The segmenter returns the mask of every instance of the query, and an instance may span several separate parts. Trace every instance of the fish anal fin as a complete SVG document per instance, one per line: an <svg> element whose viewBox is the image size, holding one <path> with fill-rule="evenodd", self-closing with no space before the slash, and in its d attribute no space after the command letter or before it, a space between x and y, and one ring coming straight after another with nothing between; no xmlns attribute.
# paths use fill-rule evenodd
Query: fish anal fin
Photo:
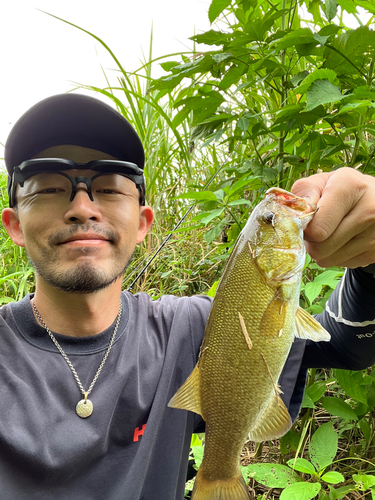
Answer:
<svg viewBox="0 0 375 500"><path fill-rule="evenodd" d="M235 477L227 479L208 481L203 475L199 468L196 478L191 500L249 500L250 496L245 482L241 474Z"/></svg>
<svg viewBox="0 0 375 500"><path fill-rule="evenodd" d="M296 315L296 323L295 336L298 338L311 340L316 342L323 341L329 341L331 337L329 333L308 313L300 307L298 307Z"/></svg>
<svg viewBox="0 0 375 500"><path fill-rule="evenodd" d="M260 331L263 336L268 337L281 337L283 328L284 327L287 303L282 296L279 290L277 290L274 296L268 305L262 317L260 324Z"/></svg>
<svg viewBox="0 0 375 500"><path fill-rule="evenodd" d="M182 409L194 412L202 416L201 404L200 385L200 369L198 365L196 365L193 371L185 382L176 393L169 402L168 406L173 408Z"/></svg>
<svg viewBox="0 0 375 500"><path fill-rule="evenodd" d="M265 410L261 412L261 415L249 433L249 439L255 442L259 442L276 439L286 434L292 425L291 418L285 405L278 394L272 394L269 402Z"/></svg>

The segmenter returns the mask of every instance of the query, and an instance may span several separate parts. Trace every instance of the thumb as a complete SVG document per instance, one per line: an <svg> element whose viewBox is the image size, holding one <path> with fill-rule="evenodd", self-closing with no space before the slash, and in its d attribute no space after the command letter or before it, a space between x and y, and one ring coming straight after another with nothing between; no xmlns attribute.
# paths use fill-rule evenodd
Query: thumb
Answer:
<svg viewBox="0 0 375 500"><path fill-rule="evenodd" d="M328 180L332 173L323 173L321 174L316 174L306 178L302 178L296 181L291 188L291 192L296 195L300 197L305 198L313 204L317 205L322 195Z"/></svg>

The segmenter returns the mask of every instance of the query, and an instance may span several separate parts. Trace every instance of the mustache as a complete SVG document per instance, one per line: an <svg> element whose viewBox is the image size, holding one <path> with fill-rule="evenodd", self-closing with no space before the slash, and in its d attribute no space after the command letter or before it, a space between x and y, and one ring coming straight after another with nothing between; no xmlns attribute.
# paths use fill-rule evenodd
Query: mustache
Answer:
<svg viewBox="0 0 375 500"><path fill-rule="evenodd" d="M56 245L65 242L69 238L76 234L90 232L105 237L105 239L109 240L115 244L119 243L119 239L118 234L111 230L103 228L96 224L80 224L76 225L72 225L70 228L58 230L50 235L47 240L50 245Z"/></svg>

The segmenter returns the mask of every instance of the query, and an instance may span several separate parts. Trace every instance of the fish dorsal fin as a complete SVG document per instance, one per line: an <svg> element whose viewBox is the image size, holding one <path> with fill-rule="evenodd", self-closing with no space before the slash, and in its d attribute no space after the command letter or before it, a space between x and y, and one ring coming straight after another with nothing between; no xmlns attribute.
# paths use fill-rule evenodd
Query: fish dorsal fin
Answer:
<svg viewBox="0 0 375 500"><path fill-rule="evenodd" d="M194 369L188 378L185 382L180 388L169 402L167 406L174 408L182 409L194 412L202 416L201 404L200 383L200 369L197 364Z"/></svg>
<svg viewBox="0 0 375 500"><path fill-rule="evenodd" d="M298 307L296 315L296 327L295 336L298 338L311 340L316 342L321 341L329 341L331 337L329 333L308 313L300 307Z"/></svg>
<svg viewBox="0 0 375 500"><path fill-rule="evenodd" d="M249 439L255 442L259 442L276 439L286 434L292 425L291 418L286 407L278 394L273 393L265 410L264 410L249 433Z"/></svg>

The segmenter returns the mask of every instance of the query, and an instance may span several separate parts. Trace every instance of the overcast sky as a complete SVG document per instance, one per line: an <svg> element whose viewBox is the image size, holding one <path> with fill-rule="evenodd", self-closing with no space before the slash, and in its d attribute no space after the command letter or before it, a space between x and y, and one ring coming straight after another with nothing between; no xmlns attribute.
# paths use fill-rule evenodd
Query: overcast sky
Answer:
<svg viewBox="0 0 375 500"><path fill-rule="evenodd" d="M32 105L45 97L70 90L74 87L72 82L100 86L106 85L100 64L109 69L114 67L104 49L88 35L39 11L46 11L73 23L93 33L108 44L127 71L132 71L140 66L144 54L148 55L151 28L153 23L153 57L191 49L193 44L187 38L210 28L207 14L210 0L58 0L2 0L0 8L1 27L0 32L1 60L0 87L0 143L4 144L12 124ZM109 72L112 84L116 84L116 74ZM0 148L0 158L4 150Z"/></svg>

